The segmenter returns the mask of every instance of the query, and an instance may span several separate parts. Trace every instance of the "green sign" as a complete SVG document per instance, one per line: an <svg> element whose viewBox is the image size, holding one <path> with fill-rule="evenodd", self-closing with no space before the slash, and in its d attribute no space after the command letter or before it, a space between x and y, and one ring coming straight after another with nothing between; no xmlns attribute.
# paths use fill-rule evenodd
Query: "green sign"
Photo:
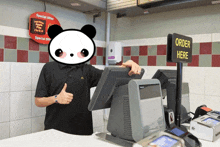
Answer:
<svg viewBox="0 0 220 147"><path fill-rule="evenodd" d="M189 37L174 33L175 34L169 34L167 38L167 62L179 62L188 63L192 62L192 39L193 38Z"/></svg>

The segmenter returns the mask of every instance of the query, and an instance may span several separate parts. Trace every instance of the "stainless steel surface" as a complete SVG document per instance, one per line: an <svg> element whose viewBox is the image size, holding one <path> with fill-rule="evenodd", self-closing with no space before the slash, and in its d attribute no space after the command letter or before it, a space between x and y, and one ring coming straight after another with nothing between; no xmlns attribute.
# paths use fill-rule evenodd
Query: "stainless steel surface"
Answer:
<svg viewBox="0 0 220 147"><path fill-rule="evenodd" d="M213 0L191 0L173 1L172 3L168 4L162 4L159 6L147 9L143 9L137 6L136 0L108 0L107 3L107 11L111 13L123 15L122 14L126 15L124 16L132 17L147 14L149 15L150 14L162 12L170 11L174 10L183 9L189 8L202 6L211 5Z"/></svg>
<svg viewBox="0 0 220 147"><path fill-rule="evenodd" d="M63 7L82 12L88 14L92 14L100 12L106 11L106 1L108 0L37 0L40 1L44 2L49 3ZM78 6L73 6L71 5L72 3L76 5L80 5Z"/></svg>
<svg viewBox="0 0 220 147"><path fill-rule="evenodd" d="M213 3L214 0L186 0L174 1L168 4L162 4L159 6L147 9L144 9L137 6L137 0L35 0L44 2L49 3L63 7L78 11L88 14L94 14L100 12L107 11L114 14L118 14L118 16L125 16L132 17L136 16L156 13L170 11L174 10L190 8L195 7L210 5L214 4L218 4L218 1ZM79 6L72 6L71 3L75 3L81 5Z"/></svg>

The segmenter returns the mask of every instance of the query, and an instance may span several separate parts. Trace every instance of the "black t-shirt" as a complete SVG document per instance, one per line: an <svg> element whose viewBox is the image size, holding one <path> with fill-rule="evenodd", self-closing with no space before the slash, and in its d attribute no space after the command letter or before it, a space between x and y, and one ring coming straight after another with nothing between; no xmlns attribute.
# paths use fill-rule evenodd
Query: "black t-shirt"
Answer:
<svg viewBox="0 0 220 147"><path fill-rule="evenodd" d="M69 104L57 104L55 103L47 107L46 108L46 115L44 125L45 123L45 129L56 129L67 133L83 135L89 135L93 133L92 120L92 115L90 111L88 111L88 105L90 101L90 88L96 86L97 86L99 80L102 74L103 70L100 70L92 66L87 64L75 65L73 66L61 64L53 61L54 62L49 62L44 65L40 74L36 90L35 97L46 97L53 96L60 93L65 83L67 84L66 92L74 94L72 102Z"/></svg>

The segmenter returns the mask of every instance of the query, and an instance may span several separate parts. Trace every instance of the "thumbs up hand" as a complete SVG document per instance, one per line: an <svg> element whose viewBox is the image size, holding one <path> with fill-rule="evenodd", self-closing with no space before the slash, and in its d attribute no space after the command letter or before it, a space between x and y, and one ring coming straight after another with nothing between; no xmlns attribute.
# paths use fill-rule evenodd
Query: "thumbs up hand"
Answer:
<svg viewBox="0 0 220 147"><path fill-rule="evenodd" d="M59 94L57 96L57 100L59 104L68 104L72 101L73 97L73 94L71 93L66 92L67 84L65 83L63 88Z"/></svg>

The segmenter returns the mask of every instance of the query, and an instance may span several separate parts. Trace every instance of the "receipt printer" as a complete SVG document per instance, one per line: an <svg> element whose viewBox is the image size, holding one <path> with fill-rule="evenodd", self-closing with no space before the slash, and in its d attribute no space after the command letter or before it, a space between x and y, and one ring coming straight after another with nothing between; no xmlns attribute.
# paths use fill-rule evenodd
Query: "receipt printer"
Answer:
<svg viewBox="0 0 220 147"><path fill-rule="evenodd" d="M190 122L190 132L194 135L200 139L201 139L213 142L219 138L220 138L220 119L218 119L209 115L204 115L200 117L195 119Z"/></svg>

